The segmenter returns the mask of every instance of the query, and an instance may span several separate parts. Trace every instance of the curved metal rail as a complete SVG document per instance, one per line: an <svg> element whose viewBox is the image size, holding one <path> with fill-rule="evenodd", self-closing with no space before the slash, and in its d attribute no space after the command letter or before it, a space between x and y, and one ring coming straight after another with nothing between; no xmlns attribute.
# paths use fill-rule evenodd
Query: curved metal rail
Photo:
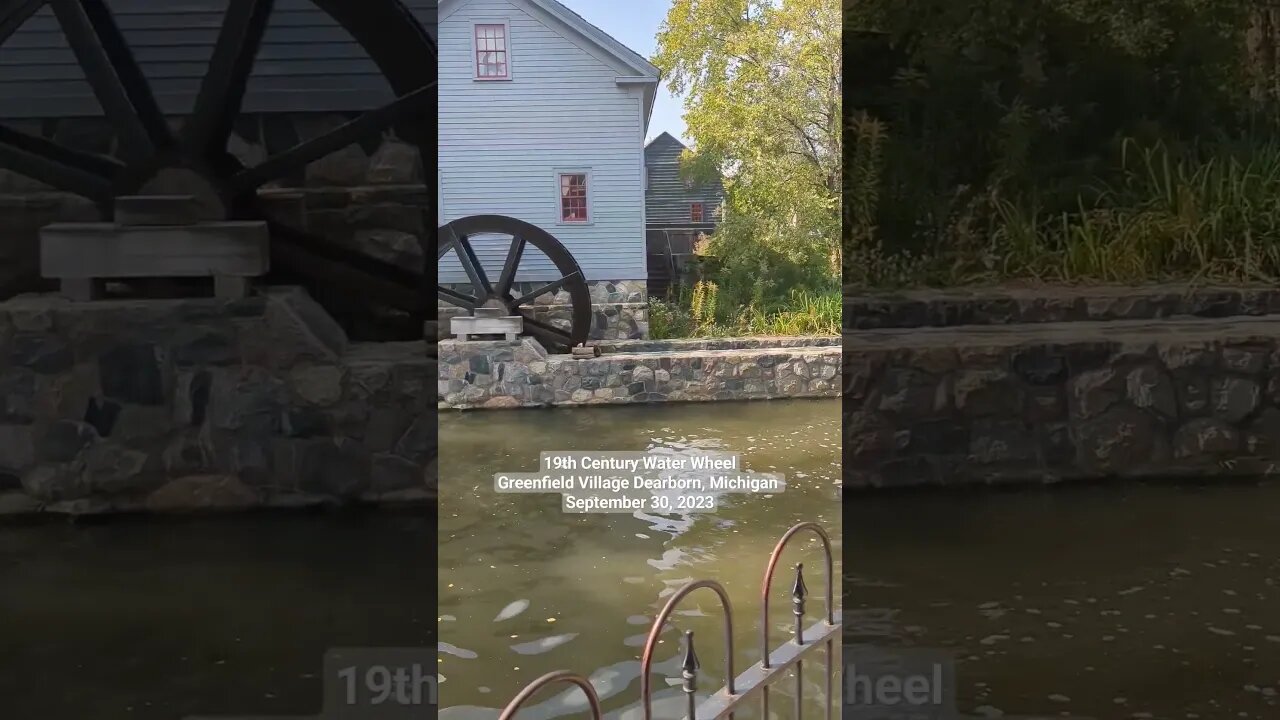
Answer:
<svg viewBox="0 0 1280 720"><path fill-rule="evenodd" d="M843 629L834 592L834 562L829 535L820 525L805 521L790 528L777 543L767 563L762 583L761 635L761 660L740 674L733 673L734 650L731 600L722 585L712 580L695 580L683 586L667 600L650 627L641 661L641 709L644 720L652 720L652 661L658 639L678 604L693 591L706 588L715 592L724 611L726 684L699 704L696 699L698 672L701 666L693 642L693 632L685 631L681 667L682 689L686 696L686 713L688 720L715 720L733 717L736 708L760 690L764 717L768 717L768 694L770 685L780 679L787 670L795 670L795 718L802 718L803 689L801 674L805 657L819 647L824 648L826 717L831 720L837 701L833 679L839 658L833 646ZM793 612L796 622L793 638L770 652L768 645L768 596L775 570L783 552L795 536L806 531L814 533L822 541L826 570L825 617L808 628L804 627L805 605L808 592L803 577L802 564L798 564L792 590ZM520 692L503 710L501 720L509 720L535 690L557 678L574 677L581 688L583 677L560 671L542 677ZM592 719L601 720L602 714L596 699L591 704ZM589 701L593 696L593 690L588 692Z"/></svg>

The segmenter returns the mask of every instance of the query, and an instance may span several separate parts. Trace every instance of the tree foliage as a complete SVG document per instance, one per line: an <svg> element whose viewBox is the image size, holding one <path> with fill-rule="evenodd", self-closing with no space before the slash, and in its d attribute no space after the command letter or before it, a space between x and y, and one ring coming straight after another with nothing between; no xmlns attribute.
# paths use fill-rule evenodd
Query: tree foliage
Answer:
<svg viewBox="0 0 1280 720"><path fill-rule="evenodd" d="M781 296L797 287L818 287L831 282L838 253L842 125L841 117L840 10L836 0L674 0L659 35L656 62L674 94L685 94L685 122L696 149L685 158L685 169L695 180L713 171L724 176L726 195L725 220L711 242L711 252L719 259L721 292L725 302L742 303Z"/></svg>
<svg viewBox="0 0 1280 720"><path fill-rule="evenodd" d="M873 239L895 253L935 254L973 243L986 244L1010 210L1053 218L1113 199L1103 189L1124 177L1123 149L1129 144L1161 147L1174 156L1202 152L1206 143L1275 134L1280 95L1279 2L1267 0L859 0L846 6L845 56L853 72L849 87L851 157L857 158L846 179L847 254Z"/></svg>

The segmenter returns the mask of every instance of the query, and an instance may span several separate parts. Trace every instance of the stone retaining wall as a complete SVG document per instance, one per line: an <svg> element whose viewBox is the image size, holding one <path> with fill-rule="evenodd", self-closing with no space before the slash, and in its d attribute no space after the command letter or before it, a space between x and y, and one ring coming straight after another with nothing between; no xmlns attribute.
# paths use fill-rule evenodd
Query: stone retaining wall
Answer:
<svg viewBox="0 0 1280 720"><path fill-rule="evenodd" d="M349 344L343 331L302 290L279 289L237 302L200 299L73 303L51 296L25 296L0 304L0 514L32 512L82 513L291 506L323 503L428 501L435 495L428 471L436 424L426 402L429 363L424 343Z"/></svg>
<svg viewBox="0 0 1280 720"><path fill-rule="evenodd" d="M593 304L592 324L587 338L591 341L606 341L644 338L648 336L648 305L644 303L619 303L615 304ZM572 306L565 304L533 305L528 308L535 319L568 329L572 321ZM467 313L461 308L441 306L437 311L438 326L441 339L453 337L450 331L450 319Z"/></svg>
<svg viewBox="0 0 1280 720"><path fill-rule="evenodd" d="M829 347L839 347L842 339L836 336L804 336L782 337L760 336L754 337L684 339L652 340L635 340L594 343L603 353L660 353L683 352L698 350L756 350L790 348Z"/></svg>
<svg viewBox="0 0 1280 720"><path fill-rule="evenodd" d="M438 388L441 408L503 408L683 401L749 400L800 397L834 397L838 394L840 346L812 347L767 347L723 349L697 348L696 343L684 349L673 342L665 352L617 352L580 360L564 355L549 355L535 339L523 338L517 341L440 341Z"/></svg>
<svg viewBox="0 0 1280 720"><path fill-rule="evenodd" d="M592 324L587 338L594 341L639 339L648 337L647 281L643 280L602 280L588 282L593 308ZM568 327L573 317L568 292L562 290L538 297L534 304L527 307L536 319L561 327ZM463 314L464 310L441 302L438 306L437 317L442 338L453 337L449 332L449 318ZM517 297L541 287L540 283L521 282L514 285L513 292ZM474 293L469 285L456 284L445 285L466 294Z"/></svg>
<svg viewBox="0 0 1280 720"><path fill-rule="evenodd" d="M845 484L866 487L1164 477L1261 477L1280 472L1280 318L1269 316L1220 319L1180 318L1167 319L846 332L843 366Z"/></svg>

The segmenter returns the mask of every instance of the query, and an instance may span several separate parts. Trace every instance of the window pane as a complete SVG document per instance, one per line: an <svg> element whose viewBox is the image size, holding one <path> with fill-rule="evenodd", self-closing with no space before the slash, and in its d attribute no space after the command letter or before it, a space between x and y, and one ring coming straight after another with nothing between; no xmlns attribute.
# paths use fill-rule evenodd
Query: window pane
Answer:
<svg viewBox="0 0 1280 720"><path fill-rule="evenodd" d="M476 73L478 77L493 78L504 78L508 75L506 51L506 34L504 26L492 24L479 24L475 26Z"/></svg>
<svg viewBox="0 0 1280 720"><path fill-rule="evenodd" d="M587 212L587 182L585 174L562 174L560 178L561 206L561 221L566 222L584 222L588 221Z"/></svg>

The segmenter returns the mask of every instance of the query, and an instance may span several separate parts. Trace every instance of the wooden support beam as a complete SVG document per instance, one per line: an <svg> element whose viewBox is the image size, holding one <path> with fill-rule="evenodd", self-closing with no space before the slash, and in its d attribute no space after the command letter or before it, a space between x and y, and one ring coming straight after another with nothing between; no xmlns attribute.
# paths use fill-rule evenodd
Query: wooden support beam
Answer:
<svg viewBox="0 0 1280 720"><path fill-rule="evenodd" d="M115 223L124 226L180 226L193 225L199 222L199 208L195 197L188 195L151 195L147 196L123 196L115 199Z"/></svg>

